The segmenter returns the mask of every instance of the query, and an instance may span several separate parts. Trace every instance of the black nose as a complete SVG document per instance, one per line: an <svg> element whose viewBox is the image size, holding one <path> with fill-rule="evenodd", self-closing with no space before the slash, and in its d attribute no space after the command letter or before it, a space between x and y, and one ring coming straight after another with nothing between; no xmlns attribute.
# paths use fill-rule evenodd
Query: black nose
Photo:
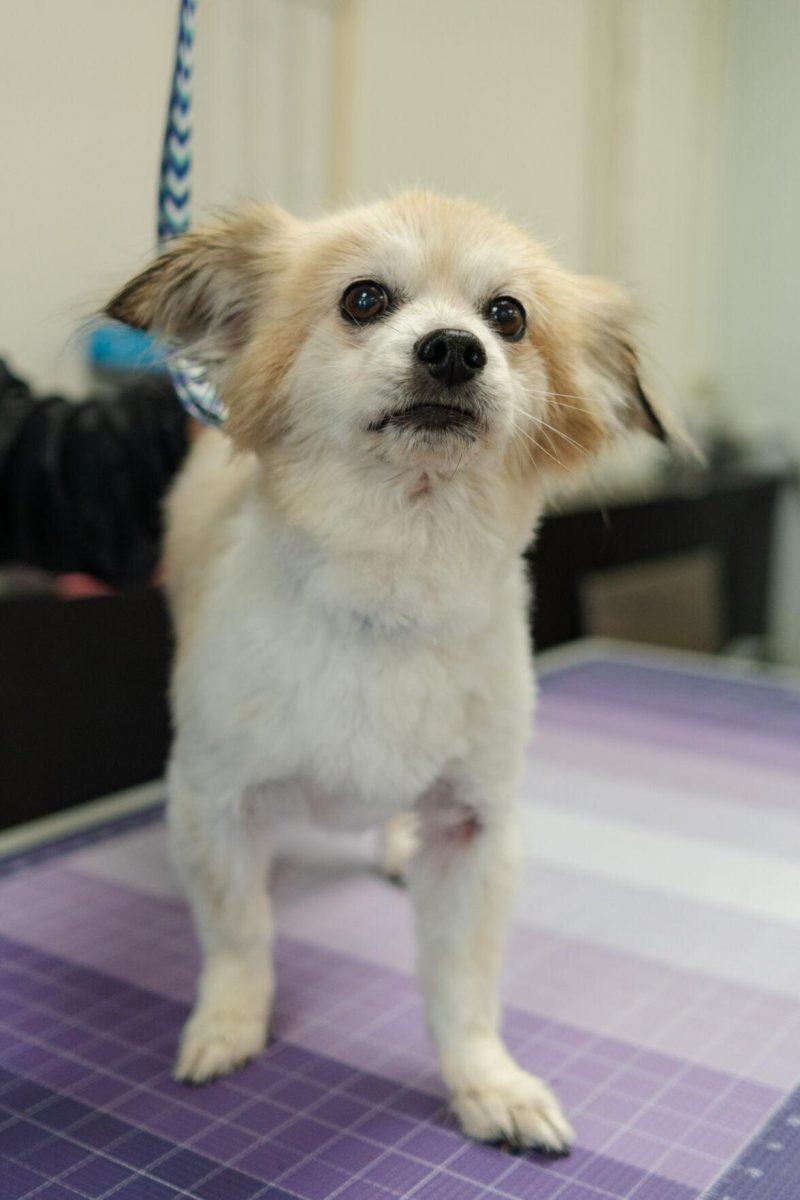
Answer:
<svg viewBox="0 0 800 1200"><path fill-rule="evenodd" d="M424 363L431 375L448 387L468 381L485 366L486 358L484 347L477 337L465 330L459 329L439 329L433 331L417 343L415 349L419 361Z"/></svg>

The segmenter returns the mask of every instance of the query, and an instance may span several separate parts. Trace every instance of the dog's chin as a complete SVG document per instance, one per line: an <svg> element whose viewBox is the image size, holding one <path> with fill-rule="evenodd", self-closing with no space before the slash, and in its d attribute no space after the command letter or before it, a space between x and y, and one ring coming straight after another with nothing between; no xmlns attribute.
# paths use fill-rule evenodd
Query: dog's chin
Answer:
<svg viewBox="0 0 800 1200"><path fill-rule="evenodd" d="M377 441L379 457L397 467L422 468L445 472L451 471L459 464L465 464L478 454L484 442L484 431L477 424L455 417L449 421L445 414L439 412L431 414L418 413L415 418L386 423L379 429L371 429L372 435Z"/></svg>

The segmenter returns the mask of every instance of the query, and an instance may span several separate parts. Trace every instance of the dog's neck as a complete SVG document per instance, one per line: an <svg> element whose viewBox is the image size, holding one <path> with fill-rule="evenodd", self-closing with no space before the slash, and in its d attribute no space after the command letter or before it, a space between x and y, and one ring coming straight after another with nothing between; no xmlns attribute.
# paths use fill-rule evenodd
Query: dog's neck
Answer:
<svg viewBox="0 0 800 1200"><path fill-rule="evenodd" d="M334 558L355 553L411 557L421 564L436 551L441 540L456 553L461 546L478 545L492 557L517 556L528 542L545 501L534 474L523 487L504 462L492 457L474 459L464 464L432 461L403 465L381 462L354 463L345 457L328 454L314 461L277 453L261 460L257 489L274 518L312 538L326 554Z"/></svg>
<svg viewBox="0 0 800 1200"><path fill-rule="evenodd" d="M341 464L327 459L316 469L296 470L286 461L262 464L256 500L272 560L297 591L320 606L336 620L377 632L408 632L430 630L461 622L462 629L481 623L499 586L514 572L521 553L531 539L541 508L541 499L532 488L526 495L493 464L471 463L467 469L450 473L431 467L416 467L401 471L386 467L344 471Z"/></svg>

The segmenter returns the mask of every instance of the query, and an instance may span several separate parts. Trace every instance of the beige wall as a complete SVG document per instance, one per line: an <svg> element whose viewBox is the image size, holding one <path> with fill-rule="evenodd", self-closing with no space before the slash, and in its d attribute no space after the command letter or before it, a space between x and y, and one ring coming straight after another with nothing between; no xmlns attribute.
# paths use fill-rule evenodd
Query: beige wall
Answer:
<svg viewBox="0 0 800 1200"><path fill-rule="evenodd" d="M769 0L769 4L754 4L749 0L732 0L728 23L722 147L711 267L709 356L714 365L718 409L743 432L771 436L777 448L800 458L800 355L798 348L800 293L800 4L795 0ZM773 626L775 650L780 658L800 665L800 501L796 493L787 495L780 517Z"/></svg>
<svg viewBox="0 0 800 1200"><path fill-rule="evenodd" d="M82 382L81 354L74 337L79 323L133 261L140 259L152 240L155 177L174 26L174 9L162 0L25 0L3 0L0 12L0 159L3 165L0 192L0 348L22 372L29 373L40 386L73 388Z"/></svg>
<svg viewBox="0 0 800 1200"><path fill-rule="evenodd" d="M349 62L353 75L350 109L341 123L342 150L350 168L338 182L340 192L364 196L415 185L476 196L507 209L514 218L531 223L545 239L558 242L561 255L577 265L587 256L584 193L591 184L586 139L590 84L587 66L591 0L506 0L501 7L477 0L361 0L351 27L354 41Z"/></svg>
<svg viewBox="0 0 800 1200"><path fill-rule="evenodd" d="M798 309L800 305L800 3L796 0L769 0L768 4L753 4L746 0L733 0L728 27L718 214L714 244L714 299L711 328L711 353L716 365L718 384L729 408L746 429L758 431L775 424L800 448L800 356L798 352Z"/></svg>
<svg viewBox="0 0 800 1200"><path fill-rule="evenodd" d="M81 326L103 299L153 252L156 184L177 20L177 3L170 0L0 0L0 352L40 387L79 392L89 383L80 337ZM197 212L247 196L271 194L300 210L320 203L327 195L328 125L317 117L327 110L330 7L314 0L201 0L199 7L194 185Z"/></svg>

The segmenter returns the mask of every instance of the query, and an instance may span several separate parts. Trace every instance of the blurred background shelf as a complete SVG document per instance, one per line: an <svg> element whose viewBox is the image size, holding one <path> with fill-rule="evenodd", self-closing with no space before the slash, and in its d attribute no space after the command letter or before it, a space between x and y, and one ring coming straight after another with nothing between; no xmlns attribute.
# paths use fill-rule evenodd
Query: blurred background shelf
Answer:
<svg viewBox="0 0 800 1200"><path fill-rule="evenodd" d="M797 466L783 455L741 451L729 446L710 452L708 465L667 466L642 483L607 491L608 501L598 508L596 497L572 502L545 521L530 559L536 592L533 623L536 648L541 650L587 635L617 637L714 653L735 650L757 657L771 657L770 630L777 518L781 501L797 489Z"/></svg>

